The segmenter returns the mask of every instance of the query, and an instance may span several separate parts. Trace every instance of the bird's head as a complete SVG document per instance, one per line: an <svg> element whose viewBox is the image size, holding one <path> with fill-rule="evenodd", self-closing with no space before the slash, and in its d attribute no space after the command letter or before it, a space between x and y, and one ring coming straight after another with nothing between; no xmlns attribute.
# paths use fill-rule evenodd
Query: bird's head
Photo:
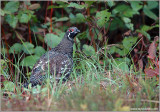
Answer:
<svg viewBox="0 0 160 112"><path fill-rule="evenodd" d="M67 30L66 34L67 38L72 41L73 41L75 36L81 31L77 29L79 28L75 27L71 27Z"/></svg>

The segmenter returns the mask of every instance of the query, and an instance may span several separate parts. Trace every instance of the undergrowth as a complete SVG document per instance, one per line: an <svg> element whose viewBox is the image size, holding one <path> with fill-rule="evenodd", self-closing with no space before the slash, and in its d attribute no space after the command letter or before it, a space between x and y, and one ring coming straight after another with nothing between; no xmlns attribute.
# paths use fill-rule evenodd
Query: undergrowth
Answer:
<svg viewBox="0 0 160 112"><path fill-rule="evenodd" d="M2 89L1 93L2 103L2 110L34 110L44 110L53 111L60 110L58 111L67 110L95 110L93 111L102 110L104 111L109 110L116 110L125 111L134 110L134 108L148 108L158 110L159 104L159 89L158 82L156 78L146 78L142 71L134 71L133 67L130 67L130 71L128 72L119 68L119 66L114 64L114 58L108 58L106 51L101 49L95 56L88 57L83 53L74 53L74 68L72 73L69 79L65 82L60 81L59 83L50 83L50 79L47 80L45 85L34 87L30 87L27 89L22 87L21 83L15 78L14 82L6 81L2 84L6 85ZM102 62L98 62L98 61L102 54L106 60ZM4 68L2 73L8 74L9 68ZM23 72L17 69L20 73ZM18 65L13 64L17 67Z"/></svg>

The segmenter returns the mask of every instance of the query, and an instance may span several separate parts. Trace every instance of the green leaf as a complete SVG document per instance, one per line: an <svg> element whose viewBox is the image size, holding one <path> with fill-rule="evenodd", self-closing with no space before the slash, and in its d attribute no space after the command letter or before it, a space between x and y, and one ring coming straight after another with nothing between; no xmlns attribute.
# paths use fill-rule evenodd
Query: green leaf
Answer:
<svg viewBox="0 0 160 112"><path fill-rule="evenodd" d="M108 9L101 11L96 13L97 22L98 26L102 27L103 25L104 27L105 22L106 24L109 19L111 14L112 13L108 12Z"/></svg>
<svg viewBox="0 0 160 112"><path fill-rule="evenodd" d="M87 7L84 5L80 5L76 3L71 2L67 7L72 7L78 9L83 9Z"/></svg>
<svg viewBox="0 0 160 112"><path fill-rule="evenodd" d="M79 24L85 22L85 18L83 14L79 13L76 14L76 16L71 13L69 16L70 18L70 22L74 24L74 23L78 23Z"/></svg>
<svg viewBox="0 0 160 112"><path fill-rule="evenodd" d="M23 45L22 50L27 54L33 54L35 50L34 47L34 45L28 42L27 42L23 43Z"/></svg>
<svg viewBox="0 0 160 112"><path fill-rule="evenodd" d="M61 21L68 21L70 19L67 17L63 17L55 20L56 22Z"/></svg>
<svg viewBox="0 0 160 112"><path fill-rule="evenodd" d="M157 27L158 29L159 25L158 24L154 26L151 26L143 25L141 29L143 31L148 31L152 29Z"/></svg>
<svg viewBox="0 0 160 112"><path fill-rule="evenodd" d="M124 72L129 72L129 68L126 62L122 61L116 60L115 61L114 65Z"/></svg>
<svg viewBox="0 0 160 112"><path fill-rule="evenodd" d="M123 47L122 50L120 48L116 48L116 54L117 52L120 56L124 56L128 54L129 51L130 50Z"/></svg>
<svg viewBox="0 0 160 112"><path fill-rule="evenodd" d="M110 8L114 6L115 4L115 2L113 1L107 1L108 5Z"/></svg>
<svg viewBox="0 0 160 112"><path fill-rule="evenodd" d="M22 50L22 45L20 43L16 43L10 48L9 53L16 54L20 53Z"/></svg>
<svg viewBox="0 0 160 112"><path fill-rule="evenodd" d="M143 6L141 1L130 1L131 6L133 10L138 11L140 10ZM138 12L138 13L139 13L140 12Z"/></svg>
<svg viewBox="0 0 160 112"><path fill-rule="evenodd" d="M21 15L19 19L20 23L28 23L29 19L30 21L31 16L29 16L29 15L24 13L24 14Z"/></svg>
<svg viewBox="0 0 160 112"><path fill-rule="evenodd" d="M51 5L47 7L49 8L46 9L57 8L65 8L69 5L67 3L60 1L61 2L57 1L56 0L56 4L57 4L60 4L58 5L53 4L55 5Z"/></svg>
<svg viewBox="0 0 160 112"><path fill-rule="evenodd" d="M39 46L38 45L35 49L35 54L39 56L41 56L46 52L43 47Z"/></svg>
<svg viewBox="0 0 160 112"><path fill-rule="evenodd" d="M124 47L129 50L131 49L131 48L136 42L138 38L136 37L126 37L128 38L124 38L122 42Z"/></svg>
<svg viewBox="0 0 160 112"><path fill-rule="evenodd" d="M149 41L151 38L149 34L145 31L139 30L137 28L136 32L138 32L142 34L146 37L147 37Z"/></svg>
<svg viewBox="0 0 160 112"><path fill-rule="evenodd" d="M17 24L18 20L17 16L11 15L6 15L5 18L6 22L13 28L15 28Z"/></svg>
<svg viewBox="0 0 160 112"><path fill-rule="evenodd" d="M90 56L95 55L95 51L93 47L85 44L84 46L83 44L83 49L82 50L86 55Z"/></svg>
<svg viewBox="0 0 160 112"><path fill-rule="evenodd" d="M149 7L144 6L143 11L146 15L152 19L157 20L158 17L149 9L147 8Z"/></svg>
<svg viewBox="0 0 160 112"><path fill-rule="evenodd" d="M77 23L83 23L85 20L85 18L83 14L79 13L77 13L76 16Z"/></svg>
<svg viewBox="0 0 160 112"><path fill-rule="evenodd" d="M148 9L153 9L158 8L158 1L147 1L147 5Z"/></svg>
<svg viewBox="0 0 160 112"><path fill-rule="evenodd" d="M55 47L60 43L61 39L61 38L56 35L52 34L53 33L48 33L47 35L46 33L45 39L44 37L45 42L49 47L54 48Z"/></svg>
<svg viewBox="0 0 160 112"><path fill-rule="evenodd" d="M128 17L133 17L134 14L138 14L137 11L132 10L130 6L122 4L123 5L119 5L113 9L112 13L115 14L119 13L119 14L122 18L123 16Z"/></svg>
<svg viewBox="0 0 160 112"><path fill-rule="evenodd" d="M5 15L5 11L0 8L0 15L3 16Z"/></svg>
<svg viewBox="0 0 160 112"><path fill-rule="evenodd" d="M36 62L37 62L40 57L36 55L30 55L32 56L28 56L23 59L20 63L21 66L29 66L31 69L33 67Z"/></svg>
<svg viewBox="0 0 160 112"><path fill-rule="evenodd" d="M4 86L4 90L12 92L10 91L14 91L14 87L16 85L12 82L10 81L5 81L3 82Z"/></svg>
<svg viewBox="0 0 160 112"><path fill-rule="evenodd" d="M124 22L120 19L117 17L115 17L111 23L109 30L111 31L115 30L119 28L124 28ZM107 22L105 27L108 28L109 23Z"/></svg>
<svg viewBox="0 0 160 112"><path fill-rule="evenodd" d="M87 37L87 32L85 31L83 32L78 35L77 36L78 39L86 39Z"/></svg>
<svg viewBox="0 0 160 112"><path fill-rule="evenodd" d="M115 53L117 48L115 47L117 46L113 46L109 48L108 52L111 54Z"/></svg>
<svg viewBox="0 0 160 112"><path fill-rule="evenodd" d="M11 1L9 2L5 5L4 10L8 11L12 13L16 12L17 11L18 11L19 6L19 2Z"/></svg>
<svg viewBox="0 0 160 112"><path fill-rule="evenodd" d="M96 1L85 1L85 5L86 3L88 8L89 7Z"/></svg>
<svg viewBox="0 0 160 112"><path fill-rule="evenodd" d="M134 28L132 23L127 23L125 24L127 28L132 30L133 32Z"/></svg>
<svg viewBox="0 0 160 112"><path fill-rule="evenodd" d="M131 21L131 19L126 17L122 17L122 20L126 23L130 23Z"/></svg>

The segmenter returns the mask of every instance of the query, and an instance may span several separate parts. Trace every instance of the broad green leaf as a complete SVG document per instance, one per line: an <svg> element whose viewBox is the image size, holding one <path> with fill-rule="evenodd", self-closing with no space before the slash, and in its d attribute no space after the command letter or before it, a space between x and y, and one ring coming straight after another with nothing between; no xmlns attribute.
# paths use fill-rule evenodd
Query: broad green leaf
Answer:
<svg viewBox="0 0 160 112"><path fill-rule="evenodd" d="M16 12L17 11L18 11L19 6L19 2L13 1L8 2L5 6L4 9L4 10L8 11L12 13Z"/></svg>
<svg viewBox="0 0 160 112"><path fill-rule="evenodd" d="M107 23L108 19L109 20L111 13L107 11L109 10L107 9L96 13L97 22L98 26L102 27L106 24L104 23Z"/></svg>
<svg viewBox="0 0 160 112"><path fill-rule="evenodd" d="M157 20L158 17L149 9L147 8L149 7L144 6L143 11L146 15L152 19Z"/></svg>
<svg viewBox="0 0 160 112"><path fill-rule="evenodd" d="M128 38L124 38L122 42L124 47L129 50L132 48L132 47L136 42L138 38L136 37L126 37Z"/></svg>
<svg viewBox="0 0 160 112"><path fill-rule="evenodd" d="M119 14L122 18L123 16L128 17L133 17L134 14L138 14L137 11L132 10L130 6L122 4L123 5L119 5L113 9L112 13L115 14L119 13Z"/></svg>
<svg viewBox="0 0 160 112"><path fill-rule="evenodd" d="M69 16L70 18L70 22L74 24L74 23L78 23L79 24L85 22L85 18L83 14L79 13L76 14L76 16L71 13Z"/></svg>
<svg viewBox="0 0 160 112"><path fill-rule="evenodd" d="M22 45L20 43L16 43L10 48L9 53L16 54L20 53L22 50Z"/></svg>
<svg viewBox="0 0 160 112"><path fill-rule="evenodd" d="M68 21L70 19L67 17L63 17L55 20L56 22L61 21Z"/></svg>
<svg viewBox="0 0 160 112"><path fill-rule="evenodd" d="M57 36L61 38L62 40L63 36L64 38L65 32L63 32L63 31L58 29L54 29L54 32L56 32Z"/></svg>
<svg viewBox="0 0 160 112"><path fill-rule="evenodd" d="M77 23L83 23L85 20L85 18L83 14L79 13L77 13L76 16Z"/></svg>
<svg viewBox="0 0 160 112"><path fill-rule="evenodd" d="M112 20L109 30L111 31L115 30L119 28L124 28L124 22L120 19L117 17L116 17ZM108 28L109 23L107 22L105 27Z"/></svg>
<svg viewBox="0 0 160 112"><path fill-rule="evenodd" d="M138 11L143 7L143 3L140 1L130 1L131 6L133 10Z"/></svg>
<svg viewBox="0 0 160 112"><path fill-rule="evenodd" d="M159 25L158 24L154 26L151 26L143 25L141 29L143 31L148 31L152 29L157 27L158 29Z"/></svg>
<svg viewBox="0 0 160 112"><path fill-rule="evenodd" d="M85 5L86 3L88 8L89 7L96 1L85 1Z"/></svg>
<svg viewBox="0 0 160 112"><path fill-rule="evenodd" d="M0 15L3 16L5 15L5 11L0 8Z"/></svg>
<svg viewBox="0 0 160 112"><path fill-rule="evenodd" d="M126 17L122 17L123 21L126 23L130 23L131 21L131 19Z"/></svg>
<svg viewBox="0 0 160 112"><path fill-rule="evenodd" d="M148 9L151 9L158 8L158 1L147 1L147 5Z"/></svg>
<svg viewBox="0 0 160 112"><path fill-rule="evenodd" d="M113 46L109 48L108 52L111 54L112 54L116 52L116 46Z"/></svg>
<svg viewBox="0 0 160 112"><path fill-rule="evenodd" d="M137 28L136 32L138 32L142 34L146 37L147 37L149 41L151 38L149 34L145 31L139 30Z"/></svg>
<svg viewBox="0 0 160 112"><path fill-rule="evenodd" d="M61 39L61 38L56 35L52 34L53 33L48 33L47 35L46 33L45 39L44 37L45 42L49 47L54 48L55 47L60 43Z"/></svg>
<svg viewBox="0 0 160 112"><path fill-rule="evenodd" d="M35 49L35 54L39 56L41 56L46 52L43 47L39 46L38 45Z"/></svg>
<svg viewBox="0 0 160 112"><path fill-rule="evenodd" d="M118 48L116 49L116 53L117 53L121 56L126 56L128 53L129 51L130 50L123 47L122 49Z"/></svg>
<svg viewBox="0 0 160 112"><path fill-rule="evenodd" d="M21 15L19 19L20 23L28 23L29 19L30 21L31 16L29 16L29 15L24 13L24 14Z"/></svg>
<svg viewBox="0 0 160 112"><path fill-rule="evenodd" d="M128 66L130 64L131 60L129 58L125 57L123 58L117 58L116 61L123 62L125 62Z"/></svg>
<svg viewBox="0 0 160 112"><path fill-rule="evenodd" d="M29 66L31 69L33 67L36 62L37 62L40 57L36 55L30 55L32 56L28 56L23 59L20 63L21 66Z"/></svg>
<svg viewBox="0 0 160 112"><path fill-rule="evenodd" d="M121 70L125 72L129 72L129 70L128 66L130 62L130 59L126 58L118 58L113 61L116 63L112 63Z"/></svg>
<svg viewBox="0 0 160 112"><path fill-rule="evenodd" d="M95 55L95 51L93 47L85 44L84 46L83 44L83 49L82 49L85 54L89 56Z"/></svg>
<svg viewBox="0 0 160 112"><path fill-rule="evenodd" d="M33 54L35 50L34 47L34 45L28 42L27 42L23 43L23 45L22 50L27 54Z"/></svg>
<svg viewBox="0 0 160 112"><path fill-rule="evenodd" d="M3 82L4 86L4 89L2 90L11 91L9 92L14 91L14 88L15 84L13 82L9 81L5 81Z"/></svg>
<svg viewBox="0 0 160 112"><path fill-rule="evenodd" d="M55 1L57 2L55 3L59 5L55 5L56 4L52 5L48 6L48 8L46 9L57 8L66 8L68 5L69 4L61 1Z"/></svg>
<svg viewBox="0 0 160 112"><path fill-rule="evenodd" d="M132 23L127 23L125 24L127 28L132 30L133 32L134 28Z"/></svg>
<svg viewBox="0 0 160 112"><path fill-rule="evenodd" d="M80 5L76 3L71 2L67 7L72 7L78 9L83 9L87 7L84 5Z"/></svg>
<svg viewBox="0 0 160 112"><path fill-rule="evenodd" d="M115 4L115 2L113 1L107 1L109 7L113 7Z"/></svg>
<svg viewBox="0 0 160 112"><path fill-rule="evenodd" d="M76 16L74 14L70 13L69 16L71 24L72 22L73 24L77 22L76 20Z"/></svg>
<svg viewBox="0 0 160 112"><path fill-rule="evenodd" d="M5 18L6 22L13 28L15 28L17 24L18 20L17 16L11 15L6 15Z"/></svg>
<svg viewBox="0 0 160 112"><path fill-rule="evenodd" d="M77 36L78 39L86 39L87 37L87 32L85 31L83 32L78 35Z"/></svg>

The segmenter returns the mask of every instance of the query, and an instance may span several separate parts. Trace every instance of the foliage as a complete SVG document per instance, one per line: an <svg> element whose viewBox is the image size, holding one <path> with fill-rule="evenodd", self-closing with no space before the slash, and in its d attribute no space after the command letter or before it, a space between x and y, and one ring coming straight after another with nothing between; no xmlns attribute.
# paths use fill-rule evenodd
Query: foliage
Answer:
<svg viewBox="0 0 160 112"><path fill-rule="evenodd" d="M1 71L2 105L2 110L45 110L50 111L75 110L88 111L92 110L97 111L103 110L116 111L129 111L134 108L153 108L158 109L159 101L159 92L158 94L159 86L159 39L158 35L159 25L159 21L158 17L159 7L158 1L76 1L37 1L33 2L29 1L3 1L1 6L0 13L2 19L1 32L2 30L1 43ZM69 26L75 26L82 31L76 36L73 54L74 65L72 73L68 82L50 83L50 79L46 80L46 84L35 88L29 87L29 89L25 89L21 87L28 78L32 68L38 59L48 50L55 47L62 39Z"/></svg>

